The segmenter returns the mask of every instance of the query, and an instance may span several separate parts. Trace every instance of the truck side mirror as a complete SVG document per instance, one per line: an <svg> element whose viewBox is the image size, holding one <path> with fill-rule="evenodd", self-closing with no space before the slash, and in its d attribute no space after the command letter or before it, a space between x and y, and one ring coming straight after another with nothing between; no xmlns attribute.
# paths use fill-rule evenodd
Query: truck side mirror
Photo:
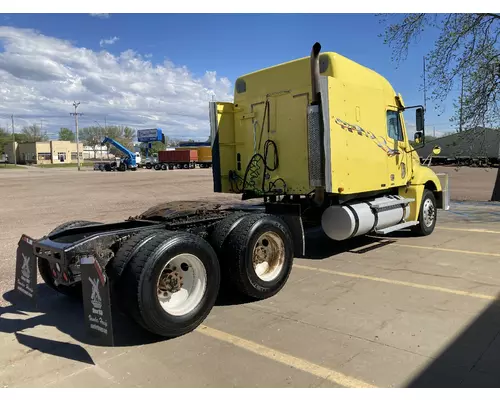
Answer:
<svg viewBox="0 0 500 400"><path fill-rule="evenodd" d="M418 144L420 144L422 141L423 136L422 132L416 132L414 136L414 142Z"/></svg>
<svg viewBox="0 0 500 400"><path fill-rule="evenodd" d="M417 108L416 111L416 128L417 132L423 132L424 128L424 113L422 108Z"/></svg>

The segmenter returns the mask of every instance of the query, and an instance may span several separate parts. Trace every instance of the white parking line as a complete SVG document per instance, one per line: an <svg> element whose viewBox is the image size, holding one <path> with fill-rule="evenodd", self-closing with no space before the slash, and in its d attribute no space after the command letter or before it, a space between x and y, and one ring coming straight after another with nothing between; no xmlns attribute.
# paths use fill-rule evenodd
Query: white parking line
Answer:
<svg viewBox="0 0 500 400"><path fill-rule="evenodd" d="M500 231L490 230L484 229L466 228L462 228L442 227L437 227L434 229L439 230L458 231L465 232L480 233L499 234L500 234Z"/></svg>
<svg viewBox="0 0 500 400"><path fill-rule="evenodd" d="M253 353L313 375L327 380L344 387L355 388L374 388L375 386L365 382L330 369L290 355L268 347L204 325L200 325L196 331L207 336L226 342Z"/></svg>
<svg viewBox="0 0 500 400"><path fill-rule="evenodd" d="M497 300L499 297L484 294L445 288L441 287L414 283L405 281L401 281L388 279L365 275L344 272L300 265L294 264L293 267L296 268L320 272L340 276L386 283L395 285L411 287L415 288L435 291L483 299L488 300Z"/></svg>

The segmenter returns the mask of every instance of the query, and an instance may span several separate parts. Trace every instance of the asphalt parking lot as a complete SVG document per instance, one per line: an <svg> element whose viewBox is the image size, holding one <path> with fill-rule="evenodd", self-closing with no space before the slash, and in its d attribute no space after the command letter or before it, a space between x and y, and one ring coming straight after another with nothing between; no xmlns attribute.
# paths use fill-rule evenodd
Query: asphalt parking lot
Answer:
<svg viewBox="0 0 500 400"><path fill-rule="evenodd" d="M497 300L500 292L500 205L471 202L453 202L451 211L439 213L437 230L430 237L414 238L403 232L384 237L366 237L335 245L319 232L308 233L307 256L296 260L292 274L285 288L274 298L249 303L237 298L221 298L201 327L189 334L173 340L159 340L144 332L119 314L114 317L115 347L93 346L83 333L83 310L80 304L56 294L39 282L39 301L36 307L17 301L12 290L16 244L22 232L35 237L70 219L108 221L126 219L161 201L228 196L212 196L211 172L206 170L176 171L140 171L128 173L103 173L91 171L12 170L0 173L0 387L405 387L500 387L500 304Z"/></svg>

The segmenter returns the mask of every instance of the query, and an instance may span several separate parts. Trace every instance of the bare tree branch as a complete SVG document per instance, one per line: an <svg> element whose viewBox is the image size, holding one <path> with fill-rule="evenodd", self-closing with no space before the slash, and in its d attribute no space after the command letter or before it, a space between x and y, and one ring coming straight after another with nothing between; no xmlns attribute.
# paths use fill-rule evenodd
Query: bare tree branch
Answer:
<svg viewBox="0 0 500 400"><path fill-rule="evenodd" d="M500 15L492 13L472 14L397 14L393 15L381 14L383 20L393 22L385 27L384 42L393 48L393 57L398 63L406 57L410 45L416 41L424 30L436 29L438 34L434 47L426 57L427 62L429 87L431 91L431 98L439 107L450 94L457 82L463 79L464 93L462 101L462 113L464 126L477 126L487 121L491 124L500 125L499 103L500 55ZM455 115L451 121L460 121Z"/></svg>

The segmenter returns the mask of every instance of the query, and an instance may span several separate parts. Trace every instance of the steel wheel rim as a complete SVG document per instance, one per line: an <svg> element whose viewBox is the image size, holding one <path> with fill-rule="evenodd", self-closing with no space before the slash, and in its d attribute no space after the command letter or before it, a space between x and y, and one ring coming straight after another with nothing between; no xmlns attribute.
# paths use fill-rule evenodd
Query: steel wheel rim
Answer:
<svg viewBox="0 0 500 400"><path fill-rule="evenodd" d="M202 261L197 256L190 254L181 254L174 257L165 264L159 276L156 287L158 301L163 310L171 315L178 316L186 315L195 309L202 300L207 288L207 275L205 267Z"/></svg>
<svg viewBox="0 0 500 400"><path fill-rule="evenodd" d="M273 232L266 232L259 237L254 246L252 254L252 259L253 267L257 276L262 280L268 282L274 280L280 274L284 267L285 261L285 248L284 243L280 236Z"/></svg>
<svg viewBox="0 0 500 400"><path fill-rule="evenodd" d="M435 218L435 209L433 203L431 199L427 198L424 202L423 211L423 216L424 224L428 227L432 226L433 223Z"/></svg>

